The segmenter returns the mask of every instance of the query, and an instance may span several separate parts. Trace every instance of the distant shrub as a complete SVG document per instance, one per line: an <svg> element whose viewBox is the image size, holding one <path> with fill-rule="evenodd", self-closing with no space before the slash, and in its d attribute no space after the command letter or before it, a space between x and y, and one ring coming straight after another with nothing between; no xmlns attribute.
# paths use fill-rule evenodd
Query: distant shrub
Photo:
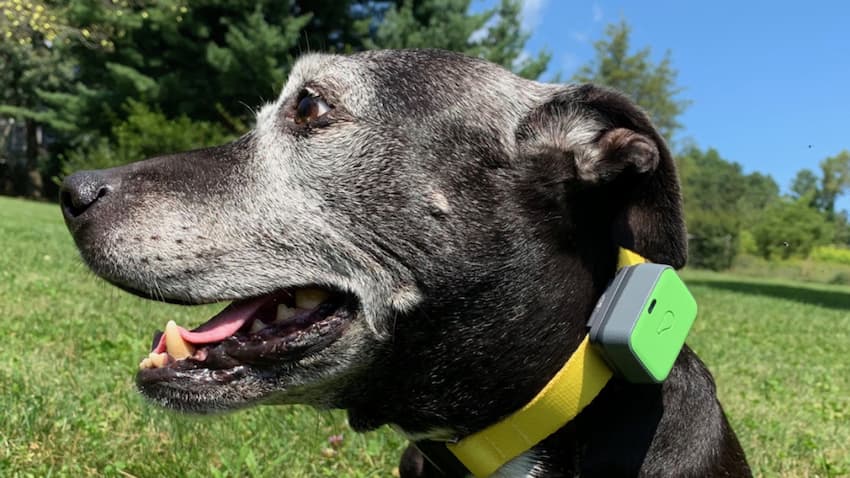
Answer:
<svg viewBox="0 0 850 478"><path fill-rule="evenodd" d="M809 207L802 202L786 201L779 201L767 207L753 226L752 233L757 244L759 254L766 259L788 259L792 257L806 257L815 246L831 243L834 236L834 230L824 216L820 212Z"/></svg>
<svg viewBox="0 0 850 478"><path fill-rule="evenodd" d="M201 121L193 121L185 116L169 120L161 111L153 111L145 104L130 100L127 104L128 118L112 129L112 141L102 137L92 144L71 151L64 159L62 167L63 174L67 175L79 170L100 169L118 166L161 154L179 152L224 143L233 138L220 124Z"/></svg>
<svg viewBox="0 0 850 478"><path fill-rule="evenodd" d="M687 218L687 225L689 236L689 249L688 266L716 270L729 269L738 251L739 227L735 217L718 213L703 211L693 211Z"/></svg>
<svg viewBox="0 0 850 478"><path fill-rule="evenodd" d="M839 272L828 281L829 284L840 285L850 285L850 273L846 272Z"/></svg>
<svg viewBox="0 0 850 478"><path fill-rule="evenodd" d="M837 246L820 246L813 249L809 257L812 259L823 262L842 264L846 265L850 265L850 248Z"/></svg>
<svg viewBox="0 0 850 478"><path fill-rule="evenodd" d="M768 260L759 256L744 254L738 254L730 270L737 275L752 277L767 277L775 279L785 279L819 283L824 284L850 285L850 265L819 261L810 257L806 259L795 257L785 260Z"/></svg>
<svg viewBox="0 0 850 478"><path fill-rule="evenodd" d="M746 229L742 229L740 232L739 241L739 248L738 246L739 253L743 254L754 255L758 254L758 245L752 232Z"/></svg>

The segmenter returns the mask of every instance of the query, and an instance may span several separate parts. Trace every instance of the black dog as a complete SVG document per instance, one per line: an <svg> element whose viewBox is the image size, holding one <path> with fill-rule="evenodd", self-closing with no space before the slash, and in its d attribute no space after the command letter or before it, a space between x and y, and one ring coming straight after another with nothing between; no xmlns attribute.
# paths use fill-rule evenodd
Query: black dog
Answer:
<svg viewBox="0 0 850 478"><path fill-rule="evenodd" d="M586 334L586 322L597 300L614 274L618 247L628 247L653 261L682 268L686 259L686 240L678 181L670 153L644 113L620 94L593 86L548 85L524 80L488 62L440 51L382 51L347 56L309 55L297 62L279 99L259 112L255 130L231 144L67 177L62 190L63 213L86 263L105 280L144 297L189 304L234 300L226 310L191 333L171 323L138 373L138 387L150 400L177 410L202 413L266 403L301 403L347 409L353 428L366 431L389 422L416 441L462 437L493 424L529 402L565 362ZM750 476L744 454L719 405L710 373L687 346L663 385L633 385L615 378L576 419L500 469L496 476ZM401 464L402 476L443 476L412 447Z"/></svg>

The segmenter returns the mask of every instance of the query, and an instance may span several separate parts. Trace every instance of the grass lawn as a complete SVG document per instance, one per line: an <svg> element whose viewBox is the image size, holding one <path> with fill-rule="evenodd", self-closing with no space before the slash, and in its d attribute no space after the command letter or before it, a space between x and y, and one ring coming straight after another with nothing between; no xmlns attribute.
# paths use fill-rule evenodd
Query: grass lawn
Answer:
<svg viewBox="0 0 850 478"><path fill-rule="evenodd" d="M0 333L4 345L0 363L0 476L120 476L155 477L160 476L389 477L405 443L388 429L357 436L346 427L344 415L298 407L264 407L222 416L198 418L174 415L146 405L134 390L133 379L139 359L146 352L151 331L173 318L179 323L196 323L214 313L219 306L203 310L159 304L134 298L96 279L80 262L56 206L0 197ZM757 474L764 477L850 476L850 290L846 288L754 279L688 270L685 275L700 305L700 315L689 342L714 372L721 399ZM345 439L339 449L329 450L328 436L342 433Z"/></svg>

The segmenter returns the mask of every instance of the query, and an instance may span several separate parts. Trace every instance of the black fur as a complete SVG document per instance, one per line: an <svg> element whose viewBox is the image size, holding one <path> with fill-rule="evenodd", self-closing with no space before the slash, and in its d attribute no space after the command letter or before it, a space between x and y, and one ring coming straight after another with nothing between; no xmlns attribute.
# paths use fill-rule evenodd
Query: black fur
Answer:
<svg viewBox="0 0 850 478"><path fill-rule="evenodd" d="M260 114L257 129L239 142L219 148L162 158L96 174L109 178L109 192L81 214L79 204L86 196L80 177L66 181L64 212L85 260L104 278L141 294L167 300L194 303L261 295L283 287L322 283L347 290L361 299L363 317L341 339L306 360L283 361L273 366L248 366L231 382L215 383L190 375L143 381L142 392L156 402L182 411L207 412L267 402L301 402L347 409L353 428L364 431L390 422L412 436L466 435L490 425L527 403L564 363L584 336L587 318L615 270L618 246L628 247L654 261L683 267L687 253L680 192L672 155L646 115L621 94L593 86L555 86L526 81L484 61L439 51L369 52L349 57L313 56L299 62L274 111ZM664 385L631 385L614 379L584 413L533 449L534 476L750 476L743 452L718 403L710 373L687 347ZM308 87L335 107L320 124L292 124L292 106ZM415 449L407 450L400 468L403 477L439 476ZM409 302L390 300L400 291L409 291ZM368 334L364 321L387 333ZM190 244L182 231L195 231Z"/></svg>

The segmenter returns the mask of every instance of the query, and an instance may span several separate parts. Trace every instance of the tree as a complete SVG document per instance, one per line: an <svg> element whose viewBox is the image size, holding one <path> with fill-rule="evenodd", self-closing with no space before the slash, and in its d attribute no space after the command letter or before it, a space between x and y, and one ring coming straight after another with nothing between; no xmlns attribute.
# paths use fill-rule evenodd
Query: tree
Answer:
<svg viewBox="0 0 850 478"><path fill-rule="evenodd" d="M830 243L833 238L834 231L823 214L807 206L804 202L789 200L776 202L766 209L758 222L753 228L753 235L760 254L767 259L776 258L787 259L793 256L805 257L816 246Z"/></svg>
<svg viewBox="0 0 850 478"><path fill-rule="evenodd" d="M24 125L25 146L23 162L13 161L12 180L16 194L38 197L42 192L43 181L39 169L39 161L41 153L41 126L49 116L49 112L43 110L39 89L53 87L67 80L71 76L70 65L57 51L56 45L74 36L77 32L63 23L63 10L45 2L34 0L0 0L0 31L4 32L0 38L0 84L4 85L0 93L0 114L21 120Z"/></svg>
<svg viewBox="0 0 850 478"><path fill-rule="evenodd" d="M117 132L133 121L142 136L159 137L155 121L138 121L140 116L161 115L162 120L178 125L194 125L201 130L214 123L226 126L229 136L247 131L254 116L252 107L275 98L298 54L312 50L347 52L376 47L437 47L455 50L495 61L529 77L537 77L546 67L549 57L545 52L529 57L522 50L529 35L520 30L520 3L516 0L502 0L499 5L482 13L469 13L470 0L400 0L376 2L369 0L197 0L160 0L140 2L129 0L52 2L48 0L0 0L0 5L25 3L30 20L47 18L48 26L18 30L8 26L15 40L24 39L26 44L7 42L0 46L0 59L7 48L20 66L8 67L10 60L0 65L0 114L25 118L50 127L54 145L47 161L30 161L50 167L42 173L49 177L61 174L60 158L73 158L73 165L84 167L85 157L131 159ZM203 135L186 135L200 141ZM54 75L55 81L45 79L48 74Z"/></svg>
<svg viewBox="0 0 850 478"><path fill-rule="evenodd" d="M480 14L468 13L469 0L409 1L400 5L390 2L352 1L294 1L200 0L191 4L177 0L162 0L149 4L130 4L121 16L110 15L106 6L98 2L82 3L70 11L69 18L79 24L102 22L118 33L114 47L105 52L75 48L68 52L78 60L77 79L70 91L51 93L47 95L58 116L76 129L67 131L68 138L88 138L86 132L95 131L97 135L110 135L115 125L126 118L125 102L128 98L147 103L170 119L184 115L193 120L223 122L233 133L244 131L254 115L251 107L276 96L298 54L311 48L345 51L359 50L369 47L438 47L485 55L498 55L503 62L515 62L527 37L519 32L519 8L516 0L504 0L499 8ZM523 73L536 74L546 67L538 61L527 60L521 64ZM469 37L491 19L498 19L485 35L472 42ZM324 36L324 40L315 39L316 30Z"/></svg>
<svg viewBox="0 0 850 478"><path fill-rule="evenodd" d="M715 269L724 269L730 267L738 250L742 231L750 227L761 215L765 209L779 200L779 187L771 177L760 173L744 174L740 164L727 161L713 148L703 151L695 146L689 146L677 157L685 205L685 215L690 238L689 263L694 266Z"/></svg>
<svg viewBox="0 0 850 478"><path fill-rule="evenodd" d="M588 64L583 66L573 77L573 81L596 83L614 88L626 94L647 111L663 137L670 141L681 127L678 118L691 102L677 97L684 89L676 85L677 72L672 66L671 55L668 50L659 63L655 64L650 60L651 50L647 47L630 55L630 36L631 28L624 20L617 24L611 24L606 29L606 38L595 42L596 58Z"/></svg>
<svg viewBox="0 0 850 478"><path fill-rule="evenodd" d="M779 200L780 196L779 191L779 186L770 175L755 172L744 176L744 189L742 194L738 200L738 207L743 225L752 224L768 206Z"/></svg>
<svg viewBox="0 0 850 478"><path fill-rule="evenodd" d="M499 6L494 12L494 22L486 31L487 35L479 40L479 55L490 61L510 69L522 77L530 79L537 79L546 69L551 58L551 54L547 51L538 52L536 56L525 55L523 48L530 35L521 29L521 3L513 0L502 0Z"/></svg>
<svg viewBox="0 0 850 478"><path fill-rule="evenodd" d="M119 15L112 15L106 2L75 2L68 19L79 24L98 22L117 32L111 49L93 50L74 45L68 52L77 61L77 74L73 87L46 96L59 117L75 126L67 135L83 139L91 131L108 136L114 125L126 117L125 102L129 99L145 102L172 119L182 115L197 120L222 122L235 131L244 129L253 114L249 106L274 99L291 66L298 45L300 32L311 16L307 14L296 16L291 15L292 2L267 0L262 2L203 0L185 4L179 0L162 0L151 3L133 3Z"/></svg>
<svg viewBox="0 0 850 478"><path fill-rule="evenodd" d="M202 121L193 121L184 115L174 119L169 119L160 111L152 110L145 104L130 99L126 107L127 119L113 127L111 138L101 137L95 143L70 151L62 167L64 175L85 169L100 169L112 167L160 154L164 151L183 151L195 148L200 145L220 144L233 139L233 135L228 133L221 124Z"/></svg>
<svg viewBox="0 0 850 478"><path fill-rule="evenodd" d="M546 68L551 56L548 52L541 52L533 57L524 58L523 49L529 35L520 29L520 2L513 0L502 0L498 7L476 14L469 13L470 0L405 0L398 5L394 5L387 11L374 36L366 45L370 48L438 48L456 51L483 58L506 67L527 78L536 79Z"/></svg>
<svg viewBox="0 0 850 478"><path fill-rule="evenodd" d="M818 208L820 193L818 182L820 182L816 174L811 169L802 169L797 173L792 181L791 190L791 197L815 209Z"/></svg>
<svg viewBox="0 0 850 478"><path fill-rule="evenodd" d="M810 207L825 213L828 220L832 221L836 219L835 205L837 198L843 195L850 187L850 151L844 150L834 156L825 158L820 164L820 177L808 169L799 170L792 182L791 189L793 198L804 203Z"/></svg>
<svg viewBox="0 0 850 478"><path fill-rule="evenodd" d="M845 193L850 186L850 151L844 150L834 156L828 157L820 163L822 175L819 203L820 209L825 212L829 220L835 219L835 203L837 198Z"/></svg>
<svg viewBox="0 0 850 478"><path fill-rule="evenodd" d="M835 235L833 239L835 244L838 244L846 246L850 246L850 214L847 210L843 210L836 213L834 220Z"/></svg>
<svg viewBox="0 0 850 478"><path fill-rule="evenodd" d="M45 160L41 156L47 152L44 138L49 134L45 127L56 129L73 129L81 117L62 117L52 105L49 92L66 91L72 87L78 63L73 55L68 54L70 49L75 48L93 52L111 50L114 46L112 39L121 34L110 23L98 18L86 18L82 22L72 19L82 2L66 3L37 0L0 0L0 8L4 14L0 18L0 26L5 33L0 40L0 99L0 115L24 120L26 137L25 160L26 175L12 179L18 194L38 197L43 190L47 198L55 197L56 189L55 184L43 178L58 170L58 159L55 154ZM105 17L120 18L127 8L127 0L104 2L101 7Z"/></svg>
<svg viewBox="0 0 850 478"><path fill-rule="evenodd" d="M696 267L718 270L728 268L731 264L738 249L740 225L738 201L746 187L740 165L725 161L714 148L703 151L695 146L690 146L678 157L684 200L686 221L690 238L689 245L689 263Z"/></svg>

